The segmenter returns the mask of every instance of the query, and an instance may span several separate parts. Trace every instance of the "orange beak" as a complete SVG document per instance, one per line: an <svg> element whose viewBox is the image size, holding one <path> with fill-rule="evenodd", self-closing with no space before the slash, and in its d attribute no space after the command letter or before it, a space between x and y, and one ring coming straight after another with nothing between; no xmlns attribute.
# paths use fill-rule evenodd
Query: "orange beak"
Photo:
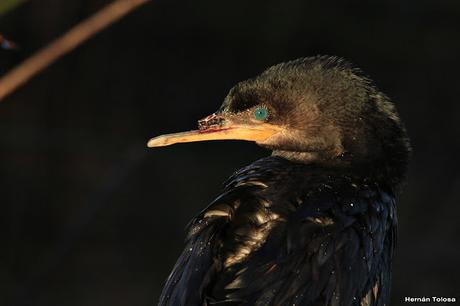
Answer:
<svg viewBox="0 0 460 306"><path fill-rule="evenodd" d="M248 124L239 124L233 123L228 119L220 115L213 114L199 121L199 129L190 131L163 135L152 138L149 140L147 146L151 148L154 147L161 147L171 145L178 143L182 143L217 140L241 140L258 142L262 142L281 130L281 128L272 124L261 122L256 122Z"/></svg>

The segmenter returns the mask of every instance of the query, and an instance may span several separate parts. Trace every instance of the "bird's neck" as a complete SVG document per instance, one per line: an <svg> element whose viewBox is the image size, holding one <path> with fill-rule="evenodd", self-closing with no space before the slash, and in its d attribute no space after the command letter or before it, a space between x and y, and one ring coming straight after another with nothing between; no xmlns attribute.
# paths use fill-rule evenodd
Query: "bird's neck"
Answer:
<svg viewBox="0 0 460 306"><path fill-rule="evenodd" d="M272 150L272 156L280 157L289 161L308 165L313 164L317 165L323 168L342 173L347 173L367 180L371 180L380 184L385 185L390 189L398 193L399 185L404 180L405 167L404 169L405 161L401 161L397 158L389 159L384 158L376 160L360 159L355 156L344 154L334 157L332 156L324 157L324 154L316 152L301 152L277 150Z"/></svg>
<svg viewBox="0 0 460 306"><path fill-rule="evenodd" d="M272 152L272 156L275 156L280 157L293 162L306 164L310 164L318 161L319 159L319 154L315 152L303 152L289 151L277 150L273 150Z"/></svg>

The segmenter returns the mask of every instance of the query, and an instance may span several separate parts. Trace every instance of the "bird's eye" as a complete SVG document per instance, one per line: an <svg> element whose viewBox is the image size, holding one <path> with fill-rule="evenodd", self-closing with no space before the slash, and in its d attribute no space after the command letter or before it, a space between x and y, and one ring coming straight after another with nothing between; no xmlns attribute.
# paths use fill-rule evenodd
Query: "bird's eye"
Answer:
<svg viewBox="0 0 460 306"><path fill-rule="evenodd" d="M254 112L254 116L256 120L258 120L262 121L267 119L268 115L268 110L266 108L262 107L257 107Z"/></svg>

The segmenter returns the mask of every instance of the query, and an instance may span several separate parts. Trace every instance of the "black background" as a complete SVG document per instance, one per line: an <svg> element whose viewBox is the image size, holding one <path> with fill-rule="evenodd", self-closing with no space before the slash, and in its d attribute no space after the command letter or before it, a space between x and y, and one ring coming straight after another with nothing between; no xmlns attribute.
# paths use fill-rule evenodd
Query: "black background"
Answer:
<svg viewBox="0 0 460 306"><path fill-rule="evenodd" d="M270 153L250 143L234 142L195 143L151 150L144 147L148 138L161 133L193 129L198 119L217 109L228 91L235 83L257 74L270 65L294 58L319 54L331 54L345 57L363 69L396 103L411 137L414 149L407 186L399 204L399 244L394 265L393 305L402 305L404 296L443 296L460 298L459 231L460 205L459 130L460 6L457 1L336 1L177 1L155 0L104 31L50 67L0 104L0 182L1 222L0 289L0 302L9 305L153 305L159 295L161 287L182 247L185 225L193 215L206 206L218 192L222 182L236 169ZM93 0L31 0L0 19L0 32L20 44L20 52L0 51L0 74L4 73L39 48L105 5L109 1Z"/></svg>

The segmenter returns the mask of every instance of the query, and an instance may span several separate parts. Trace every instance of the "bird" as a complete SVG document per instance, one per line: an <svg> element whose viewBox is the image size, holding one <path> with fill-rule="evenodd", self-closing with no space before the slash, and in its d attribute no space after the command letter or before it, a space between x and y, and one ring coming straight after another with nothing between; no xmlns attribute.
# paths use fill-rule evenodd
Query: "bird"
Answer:
<svg viewBox="0 0 460 306"><path fill-rule="evenodd" d="M409 138L393 102L359 69L344 59L334 56L318 55L284 62L270 67L257 76L238 83L232 88L216 112L198 121L198 129L190 131L163 135L149 139L147 145L152 148L190 142L216 140L239 140L250 141L271 151L271 155L264 157L237 171L224 183L218 196L188 223L184 250L179 257L166 281L158 305L328 305L332 306L365 305L389 305L390 299L392 261L397 238L396 202L402 192L411 153Z"/></svg>

